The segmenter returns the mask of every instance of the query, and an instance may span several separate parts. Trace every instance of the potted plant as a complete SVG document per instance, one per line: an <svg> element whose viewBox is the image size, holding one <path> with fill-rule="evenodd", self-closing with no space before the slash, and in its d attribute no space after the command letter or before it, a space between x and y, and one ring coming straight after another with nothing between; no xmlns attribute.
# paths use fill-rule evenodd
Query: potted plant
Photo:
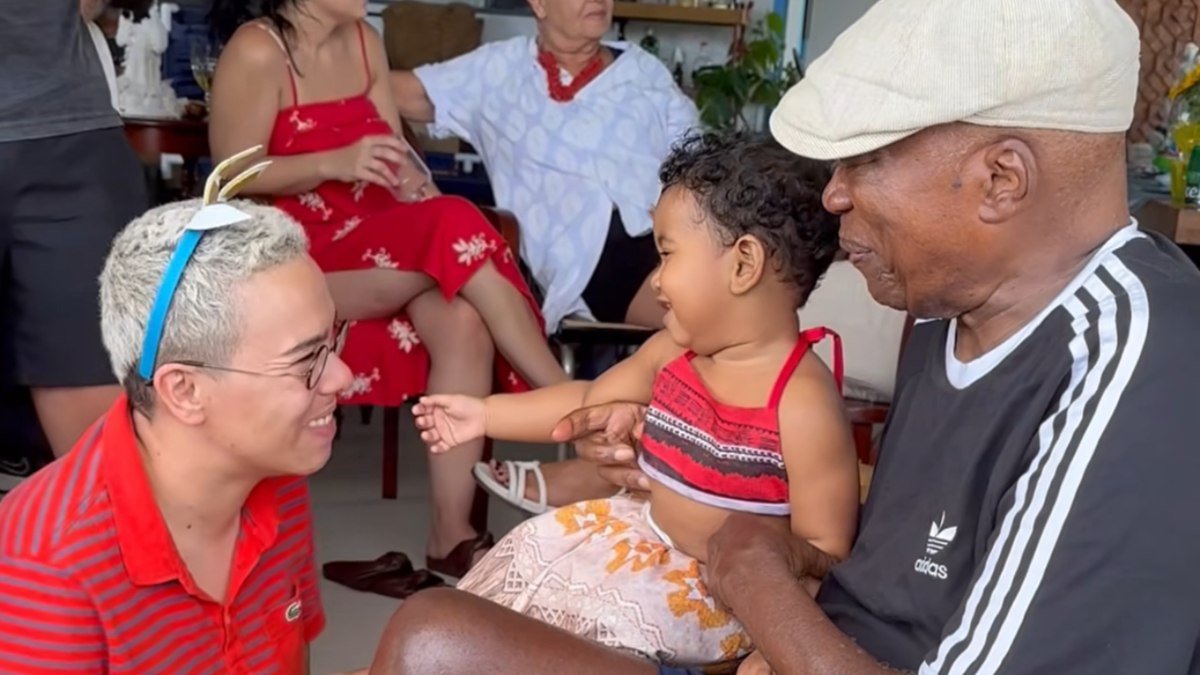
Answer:
<svg viewBox="0 0 1200 675"><path fill-rule="evenodd" d="M704 66L693 72L696 101L703 124L713 130L744 129L758 131L762 129L766 116L778 103L785 92L802 78L798 53L786 51L784 32L784 19L775 13L771 13L751 30L751 39L723 65Z"/></svg>

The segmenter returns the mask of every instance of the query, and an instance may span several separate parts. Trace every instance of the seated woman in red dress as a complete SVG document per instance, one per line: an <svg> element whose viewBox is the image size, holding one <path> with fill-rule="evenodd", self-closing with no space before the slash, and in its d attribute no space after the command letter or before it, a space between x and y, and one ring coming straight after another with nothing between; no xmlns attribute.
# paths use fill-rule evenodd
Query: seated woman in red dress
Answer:
<svg viewBox="0 0 1200 675"><path fill-rule="evenodd" d="M512 251L476 208L463 199L438 195L433 185L401 181L400 175L413 175L388 85L386 56L380 36L363 22L367 4L360 0L266 0L256 3L216 0L212 24L226 44L215 75L209 135L215 160L261 143L272 163L246 190L269 198L303 225L309 237L311 254L326 274L341 319L352 321L343 357L356 376L342 402L393 407L422 391L487 395L496 376L512 391L548 385L567 379L548 348L538 307L521 277ZM488 543L468 524L474 486L470 470L482 445L430 460L434 495L433 522L427 548L430 568L454 574L447 558L467 564Z"/></svg>

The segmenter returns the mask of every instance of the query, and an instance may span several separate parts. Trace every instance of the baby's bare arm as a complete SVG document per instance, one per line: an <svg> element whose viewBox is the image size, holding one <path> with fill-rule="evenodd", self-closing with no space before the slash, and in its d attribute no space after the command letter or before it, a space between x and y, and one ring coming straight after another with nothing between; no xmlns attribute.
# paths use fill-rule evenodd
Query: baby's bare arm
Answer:
<svg viewBox="0 0 1200 675"><path fill-rule="evenodd" d="M645 404L649 404L652 394L654 381L659 371L669 362L684 352L683 348L676 344L665 330L655 334L632 356L618 363L604 373L592 383L584 398L584 405L595 405L620 401Z"/></svg>
<svg viewBox="0 0 1200 675"><path fill-rule="evenodd" d="M593 382L582 380L574 380L526 392L511 394L495 394L485 398L486 416L486 435L492 438L521 442L551 443L551 432L561 418L582 406L584 397Z"/></svg>
<svg viewBox="0 0 1200 675"><path fill-rule="evenodd" d="M784 392L779 411L782 447L789 483L792 533L840 561L848 555L855 533L859 503L858 467L850 426L846 417L842 398L827 371L822 367L799 368Z"/></svg>
<svg viewBox="0 0 1200 675"><path fill-rule="evenodd" d="M489 437L522 442L551 443L551 432L561 419L584 406L621 401L649 403L654 378L663 363L683 351L663 331L650 338L633 356L616 364L594 381L575 380L519 394L496 394L486 398L486 432Z"/></svg>

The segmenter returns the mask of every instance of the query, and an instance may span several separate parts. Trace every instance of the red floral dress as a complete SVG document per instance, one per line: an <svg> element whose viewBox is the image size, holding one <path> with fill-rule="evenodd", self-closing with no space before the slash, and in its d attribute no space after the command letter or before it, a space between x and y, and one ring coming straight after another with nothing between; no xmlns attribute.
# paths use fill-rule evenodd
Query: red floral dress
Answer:
<svg viewBox="0 0 1200 675"><path fill-rule="evenodd" d="M475 206L459 197L441 196L414 203L401 203L386 189L364 182L349 183L328 181L305 193L276 197L274 204L301 222L310 240L310 253L324 272L382 268L422 272L434 279L446 300L452 299L487 259L527 300L542 325L536 302L523 280L511 249ZM343 404L395 406L425 390L430 362L420 336L404 312L391 317L351 323L342 357L354 374L353 384L342 395ZM390 135L394 132L365 94L340 100L297 104L295 77L289 68L294 105L279 112L269 141L269 155L284 156L320 152L347 146L368 135ZM497 358L497 382L511 392L530 388L504 360Z"/></svg>

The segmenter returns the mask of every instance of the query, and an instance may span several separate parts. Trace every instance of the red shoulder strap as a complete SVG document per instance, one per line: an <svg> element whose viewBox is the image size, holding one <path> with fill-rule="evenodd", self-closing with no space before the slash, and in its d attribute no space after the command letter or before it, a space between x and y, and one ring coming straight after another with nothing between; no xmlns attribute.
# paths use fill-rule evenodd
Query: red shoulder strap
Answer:
<svg viewBox="0 0 1200 675"><path fill-rule="evenodd" d="M816 343L827 337L832 338L833 346L833 361L831 365L838 389L842 393L844 382L844 372L843 349L841 338L835 331L826 327L816 327L802 332L800 337L811 345Z"/></svg>
<svg viewBox="0 0 1200 675"><path fill-rule="evenodd" d="M821 327L801 331L796 344L780 372L772 391L769 403L771 409L777 408L780 402L788 381L802 358L809 350L812 344L819 342L826 337L833 337L833 361L832 368L836 383L840 393L843 387L843 359L841 337L829 328Z"/></svg>

